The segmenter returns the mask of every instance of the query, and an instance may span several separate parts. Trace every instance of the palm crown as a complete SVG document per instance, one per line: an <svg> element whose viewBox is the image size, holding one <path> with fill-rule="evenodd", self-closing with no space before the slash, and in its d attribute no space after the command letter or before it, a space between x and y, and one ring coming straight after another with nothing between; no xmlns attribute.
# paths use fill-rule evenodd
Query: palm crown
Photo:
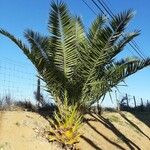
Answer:
<svg viewBox="0 0 150 150"><path fill-rule="evenodd" d="M139 31L136 31L128 33L124 33L128 23L132 19L133 15L132 11L130 10L121 13L117 15L111 20L107 19L101 15L96 18L92 24L88 32L85 31L83 24L80 18L72 16L69 11L66 5L63 3L55 4L54 1L51 5L51 9L49 15L48 25L49 35L47 36L43 36L38 33L31 30L26 30L25 37L30 44L29 48L20 40L15 38L13 35L2 29L1 28L0 33L6 36L19 46L19 47L35 66L40 76L46 83L47 89L58 103L64 103L65 99L71 105L76 103L85 105L89 106L99 99L114 87L120 82L130 75L143 68L150 64L150 59L141 60L136 58L128 58L122 59L118 61L115 60L116 55L121 52L128 43L139 34Z"/></svg>

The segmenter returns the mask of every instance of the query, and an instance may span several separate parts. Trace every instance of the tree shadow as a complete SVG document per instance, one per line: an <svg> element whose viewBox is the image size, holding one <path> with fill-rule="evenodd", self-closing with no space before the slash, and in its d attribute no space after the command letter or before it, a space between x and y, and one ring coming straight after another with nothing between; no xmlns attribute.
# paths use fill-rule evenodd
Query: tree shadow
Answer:
<svg viewBox="0 0 150 150"><path fill-rule="evenodd" d="M147 111L140 112L136 111L132 111L134 112L131 112L135 117L141 121L147 126L150 128L150 111L145 112Z"/></svg>
<svg viewBox="0 0 150 150"><path fill-rule="evenodd" d="M94 127L88 122L85 123L97 133L101 136L107 141L113 145L117 147L122 150L125 150L125 148L124 148L118 144L114 142L109 139L104 135L101 133Z"/></svg>
<svg viewBox="0 0 150 150"><path fill-rule="evenodd" d="M98 146L93 142L93 141L86 137L82 135L81 134L81 138L84 140L94 148L97 150L103 150Z"/></svg>
<svg viewBox="0 0 150 150"><path fill-rule="evenodd" d="M150 137L143 132L139 127L125 116L125 114L121 113L119 113L121 116L123 118L130 124L143 135L150 140Z"/></svg>
<svg viewBox="0 0 150 150"><path fill-rule="evenodd" d="M92 114L90 114L92 117L96 119L107 128L110 130L118 137L132 150L135 150L135 147L137 150L141 150L135 143L128 138L115 127L110 121L102 116L97 116L97 117Z"/></svg>

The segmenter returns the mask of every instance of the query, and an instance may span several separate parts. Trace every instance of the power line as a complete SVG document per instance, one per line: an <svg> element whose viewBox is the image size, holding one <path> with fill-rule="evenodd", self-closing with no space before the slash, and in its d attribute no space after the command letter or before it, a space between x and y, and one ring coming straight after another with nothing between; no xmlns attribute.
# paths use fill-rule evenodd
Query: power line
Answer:
<svg viewBox="0 0 150 150"><path fill-rule="evenodd" d="M141 51L140 49L141 49L133 39L130 43L129 41L129 44L134 51L144 60L145 60L145 56L144 55ZM114 18L115 16L113 12L111 10L103 0L98 0L99 3L109 15L111 18ZM124 36L123 33L122 36Z"/></svg>
<svg viewBox="0 0 150 150"><path fill-rule="evenodd" d="M145 56L144 55L140 50L140 48L135 41L131 41L131 44L129 41L129 44L134 51L144 60L145 60ZM111 10L103 0L102 1L98 0L99 3L104 9L111 18L114 18L116 16L114 14ZM101 9L101 7L93 0L92 0L93 4L101 11L104 16L106 16L105 12ZM94 11L94 14L97 15L95 12L90 6L85 0L81 0L85 3L86 3L87 7L90 8L91 11L92 9L92 13ZM122 36L124 37L123 33ZM107 18L109 19L108 16Z"/></svg>
<svg viewBox="0 0 150 150"><path fill-rule="evenodd" d="M145 57L144 54L141 52L141 49L135 40L132 40L131 43L128 43L131 44L130 46L133 47L134 46L135 51L138 53L138 55L140 55L140 57L142 57L143 59L145 59ZM108 6L104 0L98 0L98 1L102 6L105 9L105 11L107 11L109 15L113 18L114 17L116 16L114 15L113 11ZM131 43L133 43L131 44ZM132 45L133 44L133 46Z"/></svg>
<svg viewBox="0 0 150 150"><path fill-rule="evenodd" d="M98 1L100 4L100 6L101 4L104 9L109 15L109 16L113 18L114 16L113 12L112 12L106 4L105 2L104 4L99 0ZM101 12L104 14L102 11Z"/></svg>
<svg viewBox="0 0 150 150"><path fill-rule="evenodd" d="M129 43L130 45L138 54L142 59L145 59L145 57L144 54L141 51L140 49L141 49L134 40L131 41L131 43ZM105 8L106 11L108 9L108 12L110 12L112 18L115 16L113 12L111 10L103 0L100 1L100 0L98 0L100 3ZM102 2L101 2L102 1ZM132 44L131 43L132 43ZM133 47L134 46L134 47Z"/></svg>
<svg viewBox="0 0 150 150"><path fill-rule="evenodd" d="M82 0L85 5L96 15L98 14L89 6L89 5L85 0Z"/></svg>
<svg viewBox="0 0 150 150"><path fill-rule="evenodd" d="M115 16L113 12L111 10L110 12L110 8L108 11L108 7L109 8L104 1L102 1L98 0L99 3L109 15L111 18L114 18ZM130 41L129 44L134 50L134 52L135 50L137 54L144 60L145 60L145 57L137 46L136 47L135 41L133 42L132 40L130 44ZM102 11L102 13L103 13L103 12ZM122 34L122 36L123 36L123 35ZM132 44L131 45L131 43L132 43Z"/></svg>
<svg viewBox="0 0 150 150"><path fill-rule="evenodd" d="M106 14L104 12L97 3L93 0L92 1L99 10L106 16Z"/></svg>
<svg viewBox="0 0 150 150"><path fill-rule="evenodd" d="M131 48L133 48L133 49L142 59L145 60L145 56L142 53L141 51L135 48L133 45L134 45L133 42L131 40L132 44L129 42L129 44L131 46ZM133 45L132 45L133 44Z"/></svg>

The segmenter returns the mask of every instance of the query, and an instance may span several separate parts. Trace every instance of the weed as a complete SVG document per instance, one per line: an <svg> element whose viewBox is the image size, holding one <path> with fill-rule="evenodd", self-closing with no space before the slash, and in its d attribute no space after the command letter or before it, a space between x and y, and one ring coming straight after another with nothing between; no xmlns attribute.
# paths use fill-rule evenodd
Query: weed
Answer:
<svg viewBox="0 0 150 150"><path fill-rule="evenodd" d="M56 141L62 144L62 146L67 147L73 147L74 144L77 143L81 134L78 131L82 124L82 116L78 113L77 108L77 106L64 106L63 108L59 109L59 111L54 113L54 121L53 119L49 119L51 125L49 129L48 130L49 135L48 138L49 141Z"/></svg>

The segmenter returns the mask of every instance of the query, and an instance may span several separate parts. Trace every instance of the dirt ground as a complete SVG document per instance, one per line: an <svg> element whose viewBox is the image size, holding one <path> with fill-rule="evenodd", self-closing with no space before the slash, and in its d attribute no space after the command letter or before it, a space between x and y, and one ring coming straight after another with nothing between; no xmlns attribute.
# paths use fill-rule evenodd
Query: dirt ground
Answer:
<svg viewBox="0 0 150 150"><path fill-rule="evenodd" d="M145 113L138 115L125 112L121 114L110 112L106 112L100 117L93 115L87 115L85 124L82 128L80 132L84 134L81 137L80 141L77 145L78 148L82 150L141 150L150 150L150 113ZM57 146L57 145L53 143L49 143L39 132L41 129L48 125L48 122L41 116L35 113L22 111L4 111L0 113L0 150L60 150L61 148Z"/></svg>

